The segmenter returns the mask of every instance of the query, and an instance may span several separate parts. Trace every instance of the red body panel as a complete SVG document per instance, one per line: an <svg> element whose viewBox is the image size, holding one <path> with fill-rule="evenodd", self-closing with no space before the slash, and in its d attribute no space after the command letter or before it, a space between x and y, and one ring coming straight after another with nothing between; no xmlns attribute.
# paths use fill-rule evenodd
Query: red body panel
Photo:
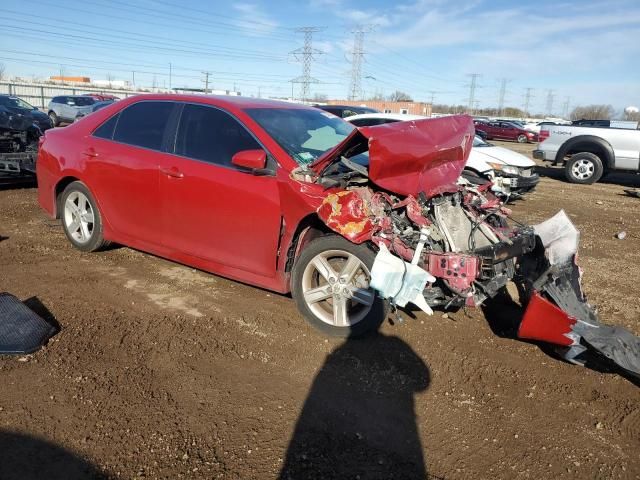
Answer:
<svg viewBox="0 0 640 480"><path fill-rule="evenodd" d="M121 100L65 128L48 130L39 152L37 167L40 205L52 216L57 216L56 196L64 185L76 178L85 183L93 195L102 214L104 235L107 239L224 276L280 292L289 292L289 274L285 269L288 254L300 225L306 217L314 216L328 193L321 185L294 180L290 172L299 166L271 137L243 111L247 108L311 108L292 104L234 97L171 95L146 95ZM278 163L275 176L260 175L94 137L92 132L115 113L140 100L169 100L210 105L225 110L246 126ZM402 175L374 161L373 169L378 183L398 186L399 193L425 188L432 192L438 189L438 182L454 183L468 153L473 131L470 120L459 118L429 125L436 126L428 134L420 124L411 131L400 132L395 129L372 130L368 134L375 151L390 162L399 155ZM393 146L402 138L410 138L404 146ZM454 133L445 134L447 129L455 129Z"/></svg>
<svg viewBox="0 0 640 480"><path fill-rule="evenodd" d="M336 147L312 164L312 168L319 173L329 164L339 158L347 150L359 144L368 143L369 159L369 178L380 187L399 194L416 196L423 191L428 197L449 191L457 191L456 182L465 165L471 149L475 131L470 117L461 115L432 119L391 123L370 127L363 127L353 132Z"/></svg>
<svg viewBox="0 0 640 480"><path fill-rule="evenodd" d="M576 323L576 319L570 316L560 308L544 298L538 292L534 292L530 300L519 328L518 333L518 338L523 338L543 341L564 346L569 346L573 344L573 340L567 337L566 334L572 332L572 326Z"/></svg>

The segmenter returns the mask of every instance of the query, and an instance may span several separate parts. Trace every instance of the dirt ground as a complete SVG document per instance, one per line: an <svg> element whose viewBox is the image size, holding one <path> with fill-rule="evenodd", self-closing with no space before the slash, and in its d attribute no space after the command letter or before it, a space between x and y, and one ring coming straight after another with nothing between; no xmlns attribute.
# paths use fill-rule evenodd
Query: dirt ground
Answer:
<svg viewBox="0 0 640 480"><path fill-rule="evenodd" d="M0 188L0 291L10 291L62 329L41 352L25 357L0 357L0 478L192 478L259 479L277 477L285 464L289 478L417 478L476 479L521 479L564 478L595 479L640 478L640 389L626 378L564 363L540 345L505 338L492 310L450 313L444 317L442 312L385 324L378 338L345 342L324 337L305 324L290 298L221 278L123 247L86 255L70 247L58 223L47 218L37 205L35 188ZM590 187L564 183L561 170L540 168L545 177L532 196L513 205L515 219L535 223L564 208L582 232L580 256L586 292L605 322L620 324L640 335L638 288L640 281L640 200L622 195L622 184L640 187L640 177L618 175ZM532 145L503 144L529 154ZM622 230L627 234L622 241L613 236Z"/></svg>

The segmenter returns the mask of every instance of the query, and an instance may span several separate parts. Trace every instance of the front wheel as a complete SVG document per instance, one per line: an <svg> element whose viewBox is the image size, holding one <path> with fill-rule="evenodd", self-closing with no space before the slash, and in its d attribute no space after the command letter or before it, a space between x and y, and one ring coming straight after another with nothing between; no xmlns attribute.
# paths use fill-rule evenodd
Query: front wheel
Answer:
<svg viewBox="0 0 640 480"><path fill-rule="evenodd" d="M522 134L520 134L517 138L518 143L527 143L528 141L528 139L526 135Z"/></svg>
<svg viewBox="0 0 640 480"><path fill-rule="evenodd" d="M103 238L102 221L101 216L94 198L86 186L82 182L76 181L67 186L60 197L60 216L63 229L69 241L77 248L82 251L91 252L102 249L110 243Z"/></svg>
<svg viewBox="0 0 640 480"><path fill-rule="evenodd" d="M310 324L326 334L341 337L357 337L375 331L388 315L388 307L385 301L370 287L371 271L376 254L365 245L356 245L337 235L328 235L311 241L297 259L292 272L292 295L299 310Z"/></svg>
<svg viewBox="0 0 640 480"><path fill-rule="evenodd" d="M571 158L566 162L565 169L565 176L569 182L581 184L592 184L598 181L603 176L603 166L602 162L598 156L589 152L583 152L572 155Z"/></svg>

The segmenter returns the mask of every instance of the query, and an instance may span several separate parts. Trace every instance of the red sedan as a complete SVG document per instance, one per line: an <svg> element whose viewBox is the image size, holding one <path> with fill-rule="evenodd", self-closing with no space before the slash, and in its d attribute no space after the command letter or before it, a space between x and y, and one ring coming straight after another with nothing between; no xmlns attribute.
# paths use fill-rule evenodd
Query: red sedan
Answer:
<svg viewBox="0 0 640 480"><path fill-rule="evenodd" d="M387 304L370 285L375 252L370 241L374 232L387 244L392 239L370 220L346 215L359 212L333 203L355 198L353 189L374 180L378 187L405 197L459 191L455 184L471 147L473 128L469 117L426 120L407 126L385 125L377 128L386 134L374 143L352 125L319 109L287 103L237 97L146 95L121 100L64 129L49 130L41 141L37 166L39 204L52 216L60 218L68 240L81 251L96 251L112 241L281 293L291 292L301 312L315 326L333 335L356 335L375 328L386 316ZM422 208L387 194L375 199L400 205L394 208ZM391 233L399 228L389 222L380 220ZM399 249L402 242L396 240L389 248ZM407 243L420 236L408 236Z"/></svg>
<svg viewBox="0 0 640 480"><path fill-rule="evenodd" d="M488 122L478 120L474 121L476 131L483 132L488 140L495 139L516 141L520 143L535 142L539 141L536 133L525 129L514 123L503 121L490 121Z"/></svg>

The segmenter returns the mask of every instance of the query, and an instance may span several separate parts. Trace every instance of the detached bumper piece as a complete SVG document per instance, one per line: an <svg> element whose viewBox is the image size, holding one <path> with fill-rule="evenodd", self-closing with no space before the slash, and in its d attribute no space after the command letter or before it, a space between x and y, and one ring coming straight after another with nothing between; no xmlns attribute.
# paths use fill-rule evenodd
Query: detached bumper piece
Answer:
<svg viewBox="0 0 640 480"><path fill-rule="evenodd" d="M29 152L23 152L19 153L0 153L0 174L15 175L28 175L32 176L35 175L35 166L36 162L35 160L36 154Z"/></svg>
<svg viewBox="0 0 640 480"><path fill-rule="evenodd" d="M564 358L574 363L583 364L581 354L588 350L592 350L605 357L629 374L640 378L640 339L622 327L608 325L601 323L592 307L587 302L580 288L580 271L575 262L579 234L564 213L560 211L558 215L534 227L544 246L544 254L537 249L530 255L522 259L525 276L529 279L529 286L532 292L528 306L518 331L518 337L544 341L564 347ZM532 265L537 264L537 268L527 268ZM547 258L544 263L539 260Z"/></svg>
<svg viewBox="0 0 640 480"><path fill-rule="evenodd" d="M0 293L0 354L26 354L33 353L44 345L50 337L56 333L56 328L48 323L13 295L6 293Z"/></svg>

